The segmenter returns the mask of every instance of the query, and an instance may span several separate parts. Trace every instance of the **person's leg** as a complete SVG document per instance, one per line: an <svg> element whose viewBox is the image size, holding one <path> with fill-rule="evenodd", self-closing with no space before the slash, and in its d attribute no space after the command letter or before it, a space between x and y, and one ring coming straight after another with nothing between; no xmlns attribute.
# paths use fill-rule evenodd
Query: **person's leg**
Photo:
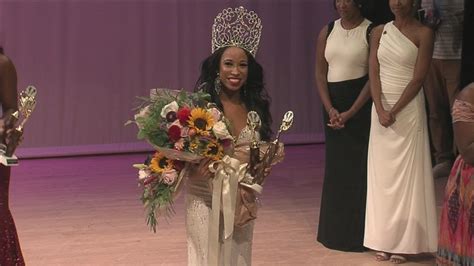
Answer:
<svg viewBox="0 0 474 266"><path fill-rule="evenodd" d="M434 178L448 176L451 168L454 157L453 150L453 137L450 110L451 94L454 95L456 87L451 79L454 75L453 74L456 70L451 71L446 75L447 67L444 63L445 60L433 59L430 69L425 81L424 88L428 106L428 110L429 126L432 146L434 150L433 152L435 165L433 169ZM449 77L449 90L446 76ZM459 76L459 67L457 70Z"/></svg>
<svg viewBox="0 0 474 266"><path fill-rule="evenodd" d="M460 80L461 64L461 60L444 60L443 71L446 83L446 92L449 100L450 108L450 112L454 102L456 94L460 91ZM454 160L457 154L457 149L455 144L452 126L452 118L451 115L449 120L450 124L449 133L451 133L451 139L450 146L452 151L451 160Z"/></svg>
<svg viewBox="0 0 474 266"><path fill-rule="evenodd" d="M456 149L454 142L454 138L452 126L451 111L451 107L454 101L454 98L459 89L460 75L460 60L439 60L439 68L445 85L443 89L443 110L446 110L446 106L448 106L446 113L441 115L441 119L440 123L442 130L442 132L438 140L438 145L439 149L436 154L436 164L433 170L434 177L444 177L449 175L455 157Z"/></svg>
<svg viewBox="0 0 474 266"><path fill-rule="evenodd" d="M443 67L442 71L443 71L446 84L447 95L449 100L450 105L451 107L454 101L455 97L455 96L459 90L460 80L460 78L461 60L443 60Z"/></svg>

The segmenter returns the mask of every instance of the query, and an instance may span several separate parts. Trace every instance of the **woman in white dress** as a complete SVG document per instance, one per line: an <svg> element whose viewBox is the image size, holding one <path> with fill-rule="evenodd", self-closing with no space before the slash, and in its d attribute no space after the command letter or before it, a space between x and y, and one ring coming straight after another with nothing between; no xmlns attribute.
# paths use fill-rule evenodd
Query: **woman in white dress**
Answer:
<svg viewBox="0 0 474 266"><path fill-rule="evenodd" d="M437 248L437 220L428 136L424 97L422 85L429 67L433 48L433 31L418 22L413 15L417 4L415 0L389 0L390 7L395 16L395 20L375 28L372 35L369 68L371 94L373 99L372 117L368 156L368 185L364 242L364 246L377 251L376 260L390 260L394 263L402 263L406 261L406 254L415 254L427 252L435 252Z"/></svg>
<svg viewBox="0 0 474 266"><path fill-rule="evenodd" d="M211 99L224 114L231 124L231 132L234 137L234 153L229 156L237 159L242 163L246 163L250 160L249 145L252 139L251 131L246 125L248 111L255 111L259 114L262 124L256 135L258 139L269 140L271 133L270 125L272 120L269 109L270 100L263 83L263 69L254 58L260 36L261 25L260 21L254 12L249 12L241 7L234 9L228 8L216 18L213 28L212 53L202 64L201 73L196 89L201 90L211 95ZM220 228L212 228L212 203L213 189L211 182L213 175L209 170L209 160L204 160L192 168L187 180L186 211L186 222L188 249L188 265L251 265L251 257L253 230L256 207L254 192L239 185L237 203L242 197L243 206L250 214L248 221L238 226L233 226L233 231L229 239L225 240L222 213L219 217ZM240 38L232 34L249 33L251 27L254 39ZM218 242L214 243L211 236L215 229L219 233ZM225 40L218 37L228 28ZM255 20L243 22L241 18L250 18ZM241 31L232 31L233 27L238 27ZM222 20L224 12L226 17ZM230 27L225 27L222 22Z"/></svg>

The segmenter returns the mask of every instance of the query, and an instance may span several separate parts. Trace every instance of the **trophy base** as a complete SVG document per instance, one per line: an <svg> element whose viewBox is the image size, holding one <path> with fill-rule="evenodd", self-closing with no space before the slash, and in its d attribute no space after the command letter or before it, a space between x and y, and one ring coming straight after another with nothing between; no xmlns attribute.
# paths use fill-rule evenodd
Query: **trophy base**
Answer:
<svg viewBox="0 0 474 266"><path fill-rule="evenodd" d="M263 190L263 187L261 185L257 184L248 184L243 182L239 183L243 186L247 187L253 190L259 194L261 194Z"/></svg>
<svg viewBox="0 0 474 266"><path fill-rule="evenodd" d="M6 166L14 166L18 165L19 161L17 157L14 155L13 155L10 157L4 155L0 155L0 163Z"/></svg>

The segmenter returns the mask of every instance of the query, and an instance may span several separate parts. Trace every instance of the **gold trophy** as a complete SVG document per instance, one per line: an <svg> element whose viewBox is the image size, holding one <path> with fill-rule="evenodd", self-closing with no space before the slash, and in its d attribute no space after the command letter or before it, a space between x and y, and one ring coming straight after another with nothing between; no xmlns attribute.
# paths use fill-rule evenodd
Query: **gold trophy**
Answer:
<svg viewBox="0 0 474 266"><path fill-rule="evenodd" d="M280 139L281 133L286 131L290 129L293 123L294 115L293 111L287 111L284 115L282 122L275 138L272 142L270 142L268 147L265 152L261 160L259 167L255 176L254 181L256 184L263 185L266 177L266 169L270 168L274 161L276 155L278 154L280 146Z"/></svg>
<svg viewBox="0 0 474 266"><path fill-rule="evenodd" d="M12 116L15 122L20 120L20 114L22 120L18 126L2 136L3 143L0 144L0 163L6 166L13 166L18 165L18 158L14 154L15 150L22 141L23 129L26 122L29 118L36 105L36 99L37 89L33 86L28 86L25 90L20 93L19 102L19 110L13 113Z"/></svg>
<svg viewBox="0 0 474 266"><path fill-rule="evenodd" d="M283 117L282 122L275 138L271 143L270 141L264 152L262 157L260 158L260 144L256 141L255 134L250 147L250 154L249 173L253 178L245 178L241 184L250 188L254 190L259 193L261 193L263 189L263 184L267 175L266 171L274 164L274 160L278 153L280 148L280 140L281 133L290 129L293 123L294 113L291 111L287 111ZM247 121L250 129L253 129L249 123L250 117L250 112ZM254 143L258 143L256 147L254 147ZM251 153L256 153L256 155Z"/></svg>
<svg viewBox="0 0 474 266"><path fill-rule="evenodd" d="M250 154L250 158L248 166L248 171L251 177L254 177L256 173L256 167L257 165L260 161L260 149L256 134L261 125L261 120L258 114L254 111L250 111L247 115L247 125L251 132ZM253 183L253 181L251 180L246 180L246 183Z"/></svg>

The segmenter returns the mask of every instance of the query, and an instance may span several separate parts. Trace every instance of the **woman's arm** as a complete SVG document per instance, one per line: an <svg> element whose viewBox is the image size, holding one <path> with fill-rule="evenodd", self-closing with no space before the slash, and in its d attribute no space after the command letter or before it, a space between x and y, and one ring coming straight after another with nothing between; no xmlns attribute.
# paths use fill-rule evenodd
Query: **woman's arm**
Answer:
<svg viewBox="0 0 474 266"><path fill-rule="evenodd" d="M328 28L326 25L320 32L318 36L316 50L316 67L315 71L316 83L321 100L324 107L330 118L331 124L339 115L338 111L332 105L329 95L327 84L328 64L326 60L324 55L326 46L326 39Z"/></svg>
<svg viewBox="0 0 474 266"><path fill-rule="evenodd" d="M0 55L0 101L2 105L3 112L5 112L12 109L15 110L17 109L17 75L16 70L13 64L9 58L3 55Z"/></svg>
<svg viewBox="0 0 474 266"><path fill-rule="evenodd" d="M373 102L379 118L379 122L382 126L387 127L394 122L394 118L389 112L385 110L382 104L381 97L380 67L378 59L377 54L379 48L379 44L384 27L384 25L379 25L372 31L370 43L369 66L369 75L370 91Z"/></svg>
<svg viewBox="0 0 474 266"><path fill-rule="evenodd" d="M369 86L370 81L367 81L357 98L349 110L345 111L340 114L340 119L339 123L343 125L352 117L358 112L371 96L370 95L370 88L369 90L370 84Z"/></svg>
<svg viewBox="0 0 474 266"><path fill-rule="evenodd" d="M12 113L16 111L18 107L17 98L17 75L16 70L13 64L9 58L4 55L0 54L0 102L2 106L3 111L2 118L0 123L2 127L10 128L14 125L11 124L12 120L10 118Z"/></svg>
<svg viewBox="0 0 474 266"><path fill-rule="evenodd" d="M418 93L422 87L424 81L430 65L433 51L434 41L434 36L433 32L430 28L426 27L421 27L420 34L420 42L417 59L415 66L413 78L407 85L399 99L390 111L394 116L400 112Z"/></svg>
<svg viewBox="0 0 474 266"><path fill-rule="evenodd" d="M370 81L368 80L361 91L357 98L353 104L350 109L345 112L341 113L341 121L339 121L343 124L358 112L371 96L370 89ZM370 41L369 39L369 53L370 51ZM373 31L369 32L371 34L372 32Z"/></svg>
<svg viewBox="0 0 474 266"><path fill-rule="evenodd" d="M474 165L474 122L457 122L453 124L454 136L456 144L458 148L460 154L463 158L465 162L471 165ZM471 83L469 86L460 91L456 98L470 103L474 105L474 83Z"/></svg>

